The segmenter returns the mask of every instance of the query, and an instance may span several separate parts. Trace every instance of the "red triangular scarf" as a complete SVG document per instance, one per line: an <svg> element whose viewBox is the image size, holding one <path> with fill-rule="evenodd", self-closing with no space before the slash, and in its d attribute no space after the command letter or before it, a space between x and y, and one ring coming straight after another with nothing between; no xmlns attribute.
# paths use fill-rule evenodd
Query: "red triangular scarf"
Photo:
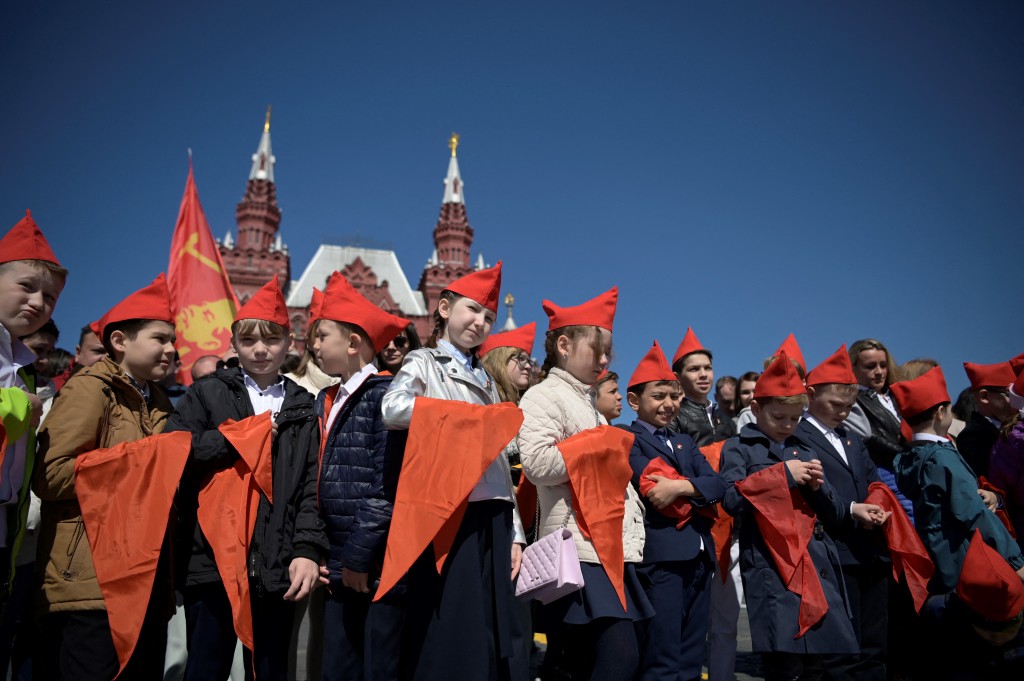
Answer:
<svg viewBox="0 0 1024 681"><path fill-rule="evenodd" d="M565 462L568 474L577 524L584 536L591 541L605 571L618 596L624 610L627 609L624 586L624 551L622 538L625 508L626 489L633 477L628 457L634 438L633 433L611 426L603 425L577 433L557 444Z"/></svg>
<svg viewBox="0 0 1024 681"><path fill-rule="evenodd" d="M397 490L380 582L373 600L387 594L432 542L439 572L450 549L468 504L468 497L485 472L517 434L523 420L522 412L510 402L483 406L457 401L418 397L415 402Z"/></svg>
<svg viewBox="0 0 1024 681"><path fill-rule="evenodd" d="M75 489L91 551L97 580L106 605L110 630L119 663L118 675L128 662L136 646L152 591L161 549L167 530L172 501L191 449L191 436L187 431L155 435L80 455L75 462Z"/></svg>
<svg viewBox="0 0 1024 681"><path fill-rule="evenodd" d="M1017 538L1015 529L1007 511L1005 505L993 512L1002 523L1013 538ZM993 492L1003 499L1006 496L1004 491L993 484L984 476L979 476L978 481L979 489Z"/></svg>
<svg viewBox="0 0 1024 681"><path fill-rule="evenodd" d="M230 602L236 636L251 651L254 645L247 561L259 503L261 490L272 504L272 445L270 412L265 413L236 422L230 419L217 428L239 455L233 466L215 473L199 493L198 522L214 555L216 564Z"/></svg>
<svg viewBox="0 0 1024 681"><path fill-rule="evenodd" d="M648 478L649 475L655 475L674 480L686 480L687 478L679 473L672 465L663 458L659 456L649 462L643 471L639 479L639 490L641 495L645 497L655 487L656 483ZM679 497L671 505L655 510L668 517L677 519L676 528L681 529L688 523L694 510L692 505L686 497Z"/></svg>
<svg viewBox="0 0 1024 681"><path fill-rule="evenodd" d="M731 561L730 551L733 539L734 518L723 510L722 512L716 504L716 512L711 530L712 537L714 541L717 554L718 575L724 584L727 580ZM712 468L717 472L721 472L721 453L726 441L722 440L700 448L701 453L705 456Z"/></svg>
<svg viewBox="0 0 1024 681"><path fill-rule="evenodd" d="M893 492L882 482L871 482L865 503L876 504L892 514L883 527L888 544L893 566L893 577L898 582L901 575L904 576L914 602L916 611L920 612L928 596L928 585L935 569L932 561L913 525Z"/></svg>
<svg viewBox="0 0 1024 681"><path fill-rule="evenodd" d="M754 508L757 525L786 588L800 597L798 634L793 638L800 638L828 612L828 606L822 586L808 549L814 528L815 514L797 487L790 488L784 464L780 463L759 471L736 483L738 489Z"/></svg>

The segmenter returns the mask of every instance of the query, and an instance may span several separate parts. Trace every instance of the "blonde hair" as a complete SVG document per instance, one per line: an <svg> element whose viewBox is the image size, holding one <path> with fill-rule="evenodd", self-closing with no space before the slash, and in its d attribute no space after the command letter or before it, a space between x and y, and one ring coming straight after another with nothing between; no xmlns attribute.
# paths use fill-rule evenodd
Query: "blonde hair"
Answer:
<svg viewBox="0 0 1024 681"><path fill-rule="evenodd" d="M30 259L22 259L0 263L0 273L8 264L18 263L22 263L40 272L47 272L59 280L62 285L66 282L66 278L68 273L67 269L55 263L46 260Z"/></svg>
<svg viewBox="0 0 1024 681"><path fill-rule="evenodd" d="M501 401L506 402L511 402L518 405L523 392L514 386L508 374L507 366L509 361L523 351L519 348L507 346L501 346L487 353L481 360L484 367L491 376L495 382Z"/></svg>
<svg viewBox="0 0 1024 681"><path fill-rule="evenodd" d="M811 386L815 388L817 392L823 394L827 392L831 392L846 398L852 397L858 393L859 389L859 384L833 383L825 383Z"/></svg>
<svg viewBox="0 0 1024 681"><path fill-rule="evenodd" d="M545 342L545 359L541 369L541 377L546 377L550 370L557 365L558 354L557 343L559 337L565 336L574 344L579 341L590 338L590 346L596 357L606 353L610 355L610 348L605 348L602 342L602 336L597 326L589 325L573 325L550 330L546 333Z"/></svg>
<svg viewBox="0 0 1024 681"><path fill-rule="evenodd" d="M940 365L936 360L928 358L919 358L910 360L899 367L898 381L907 381L915 379L919 377L928 371Z"/></svg>

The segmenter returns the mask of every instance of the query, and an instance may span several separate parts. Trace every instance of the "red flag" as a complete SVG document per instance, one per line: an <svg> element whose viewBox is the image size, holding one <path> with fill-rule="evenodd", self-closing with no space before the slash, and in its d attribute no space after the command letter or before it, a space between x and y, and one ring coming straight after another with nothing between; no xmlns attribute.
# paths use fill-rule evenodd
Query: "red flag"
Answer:
<svg viewBox="0 0 1024 681"><path fill-rule="evenodd" d="M247 563L261 492L272 502L272 445L270 412L265 413L236 422L230 419L217 428L239 455L233 466L215 473L199 494L198 522L211 548L231 605L235 632L241 642L249 649L253 649L252 617Z"/></svg>
<svg viewBox="0 0 1024 681"><path fill-rule="evenodd" d="M733 539L734 518L724 511L720 511L715 515L711 531L717 553L718 575L724 584L727 580L731 561L730 551ZM726 441L722 440L700 448L702 453L716 472L721 472L721 455L723 447Z"/></svg>
<svg viewBox="0 0 1024 681"><path fill-rule="evenodd" d="M523 420L522 412L512 402L482 406L457 401L418 397L415 401L396 497L380 582L373 600L381 598L397 583L429 545L433 543L437 569L442 568L466 509L469 495L484 473L518 432Z"/></svg>
<svg viewBox="0 0 1024 681"><path fill-rule="evenodd" d="M993 512L1002 523L1013 538L1017 538L1015 529L1007 511L1004 505ZM978 481L979 489L995 493L1001 498L1005 498L1005 492L993 484L984 476L979 476Z"/></svg>
<svg viewBox="0 0 1024 681"><path fill-rule="evenodd" d="M628 456L634 437L632 433L619 428L605 425L583 431L560 442L557 446L563 457L570 481L571 494L578 527L586 538L591 541L604 569L618 596L624 612L627 608L624 587L624 552L622 535L625 512L626 489L632 477Z"/></svg>
<svg viewBox="0 0 1024 681"><path fill-rule="evenodd" d="M679 473L671 464L661 457L651 460L642 473L639 480L639 488L640 494L646 497L657 484L648 478L649 475L655 475L674 480L686 480L687 478ZM677 519L676 528L681 529L688 523L694 510L692 505L686 497L679 497L671 504L656 511L668 517Z"/></svg>
<svg viewBox="0 0 1024 681"><path fill-rule="evenodd" d="M934 573L934 565L916 530L893 492L881 482L872 482L869 486L869 492L865 502L878 505L892 514L883 527L889 547L893 568L893 577L898 582L901 575L905 575L907 584L914 602L916 611L920 612L928 596L928 584Z"/></svg>
<svg viewBox="0 0 1024 681"><path fill-rule="evenodd" d="M217 246L212 235L198 196L190 160L188 177L172 240L168 270L168 283L177 336L177 348L182 362L177 381L185 385L191 384L191 367L198 358L210 354L221 356L229 350L230 328L239 306Z"/></svg>
<svg viewBox="0 0 1024 681"><path fill-rule="evenodd" d="M75 462L75 488L92 555L97 580L106 605L110 629L119 663L119 675L130 658L136 646L152 591L159 558L167 527L172 501L191 448L191 435L185 431L155 435L80 455Z"/></svg>
<svg viewBox="0 0 1024 681"><path fill-rule="evenodd" d="M814 513L798 488L790 488L784 464L780 463L761 470L736 483L738 489L754 508L757 526L772 557L782 581L787 589L801 597L798 617L799 629L795 638L799 638L824 617L829 609L820 580L808 550L816 519Z"/></svg>

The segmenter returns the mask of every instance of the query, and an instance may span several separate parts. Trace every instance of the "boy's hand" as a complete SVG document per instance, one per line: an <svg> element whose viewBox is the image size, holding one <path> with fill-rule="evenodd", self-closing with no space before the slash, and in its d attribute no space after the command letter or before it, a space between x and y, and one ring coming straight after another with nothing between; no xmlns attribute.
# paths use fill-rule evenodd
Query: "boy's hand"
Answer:
<svg viewBox="0 0 1024 681"><path fill-rule="evenodd" d="M978 493L987 508L994 513L999 508L999 498L997 494L991 491L980 489L978 489Z"/></svg>
<svg viewBox="0 0 1024 681"><path fill-rule="evenodd" d="M891 516L891 512L887 512L879 506L874 504L858 503L854 503L851 508L851 512L854 518L864 527L873 528L883 525Z"/></svg>
<svg viewBox="0 0 1024 681"><path fill-rule="evenodd" d="M672 504L679 496L694 496L695 490L693 484L685 480L672 479L656 474L651 474L646 477L656 485L648 492L647 497L655 508L660 509Z"/></svg>
<svg viewBox="0 0 1024 681"><path fill-rule="evenodd" d="M43 407L41 399L36 395L25 390L29 403L31 406L31 417L30 424L33 429L37 428L40 422L42 415Z"/></svg>
<svg viewBox="0 0 1024 681"><path fill-rule="evenodd" d="M809 462L794 459L785 462L790 474L793 478L797 485L806 485L815 490L819 489L824 479L823 470L820 461L816 460Z"/></svg>
<svg viewBox="0 0 1024 681"><path fill-rule="evenodd" d="M512 565L511 576L511 580L514 581L519 573L521 567L523 551L523 545L513 542L511 552L511 561Z"/></svg>
<svg viewBox="0 0 1024 681"><path fill-rule="evenodd" d="M271 414L271 436L272 442L276 441L276 438L278 434L278 425L276 421L277 412Z"/></svg>
<svg viewBox="0 0 1024 681"><path fill-rule="evenodd" d="M356 572L347 568L342 568L342 582L345 587L353 590L359 593L369 593L369 586L368 573L364 572Z"/></svg>
<svg viewBox="0 0 1024 681"><path fill-rule="evenodd" d="M295 557L289 565L289 574L291 583L289 588L282 598L287 601L298 601L308 596L317 585L320 572L320 567L312 560L302 557Z"/></svg>
<svg viewBox="0 0 1024 681"><path fill-rule="evenodd" d="M330 582L329 577L329 570L326 564L326 561L322 561L319 566L319 584L326 586L329 586Z"/></svg>

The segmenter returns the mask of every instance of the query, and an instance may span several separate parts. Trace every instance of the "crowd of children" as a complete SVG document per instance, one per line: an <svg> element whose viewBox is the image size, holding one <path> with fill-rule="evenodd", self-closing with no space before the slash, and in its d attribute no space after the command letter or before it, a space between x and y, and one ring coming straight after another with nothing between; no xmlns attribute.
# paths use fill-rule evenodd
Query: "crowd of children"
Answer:
<svg viewBox="0 0 1024 681"><path fill-rule="evenodd" d="M1024 357L992 365L965 364L976 409L956 440L951 435L954 411L941 366L923 359L902 377L886 347L872 338L842 347L810 370L791 335L756 374L714 383L713 355L688 328L670 362L656 340L625 380L610 370L617 288L571 307L544 300L543 366L532 363L536 326L493 335L503 264L456 278L443 291L424 347L408 321L379 309L337 272L312 297L305 357L294 374L285 370L291 343L287 308L276 277L239 308L231 330L232 360L211 362L172 403L162 387L176 365L174 316L164 275L127 297L82 331L71 368L50 355L59 335L50 318L68 275L29 213L0 239L0 543L3 670L18 679L294 679L297 623L308 601L316 640L310 674L325 680L452 679L526 681L535 669L534 631L547 634L546 656L535 673L546 679L697 680L706 661L711 681L734 677L737 622L743 602L765 679L1012 679L1024 672L1024 556L1016 536L1024 527ZM515 596L527 547L557 531L567 539L556 560L579 560L580 588L543 604ZM637 419L617 428L624 394Z"/></svg>

